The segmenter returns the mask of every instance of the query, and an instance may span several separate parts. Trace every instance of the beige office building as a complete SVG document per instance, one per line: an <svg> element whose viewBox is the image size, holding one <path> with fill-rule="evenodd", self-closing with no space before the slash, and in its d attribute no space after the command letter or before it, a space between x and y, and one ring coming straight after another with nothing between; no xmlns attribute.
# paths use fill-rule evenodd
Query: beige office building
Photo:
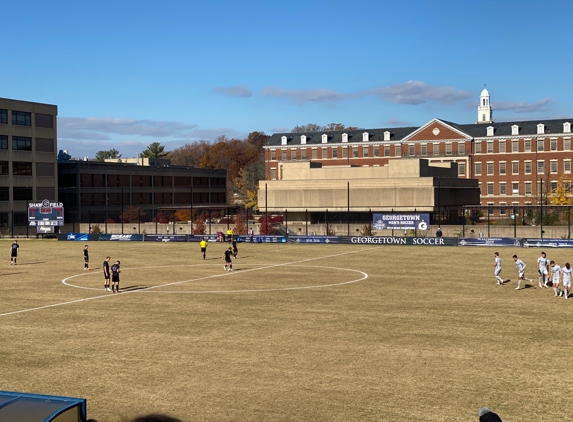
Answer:
<svg viewBox="0 0 573 422"><path fill-rule="evenodd" d="M0 165L1 169L0 188L0 211L2 224L27 225L27 203L48 199L52 201L57 201L57 106L53 105L9 99L0 98Z"/></svg>

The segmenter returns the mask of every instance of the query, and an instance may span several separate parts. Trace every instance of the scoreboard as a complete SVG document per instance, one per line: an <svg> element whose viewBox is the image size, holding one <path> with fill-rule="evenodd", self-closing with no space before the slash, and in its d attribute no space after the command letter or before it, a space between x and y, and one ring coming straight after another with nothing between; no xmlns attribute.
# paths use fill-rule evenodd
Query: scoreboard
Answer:
<svg viewBox="0 0 573 422"><path fill-rule="evenodd" d="M28 203L28 218L29 226L34 226L38 227L45 226L64 226L64 208L62 203L58 202L51 202L45 198L42 202L36 203Z"/></svg>

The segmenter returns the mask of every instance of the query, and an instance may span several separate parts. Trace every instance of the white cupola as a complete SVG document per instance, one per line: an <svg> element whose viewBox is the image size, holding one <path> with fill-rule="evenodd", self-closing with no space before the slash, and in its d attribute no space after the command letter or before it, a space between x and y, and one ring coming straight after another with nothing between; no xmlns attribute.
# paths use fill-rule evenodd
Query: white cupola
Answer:
<svg viewBox="0 0 573 422"><path fill-rule="evenodd" d="M478 106L478 119L476 123L481 124L487 123L488 124L493 123L493 119L492 116L493 112L490 101L490 96L488 90L484 87L480 95L480 102Z"/></svg>

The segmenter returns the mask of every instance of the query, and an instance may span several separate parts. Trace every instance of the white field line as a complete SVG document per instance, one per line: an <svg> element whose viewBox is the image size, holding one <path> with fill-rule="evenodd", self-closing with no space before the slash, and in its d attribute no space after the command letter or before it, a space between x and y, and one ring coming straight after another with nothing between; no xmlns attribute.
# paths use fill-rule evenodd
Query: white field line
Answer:
<svg viewBox="0 0 573 422"><path fill-rule="evenodd" d="M18 310L5 313L0 313L0 317L52 308L67 305L95 300L103 298L117 297L132 293L142 292L144 290L133 290L131 291L125 291L119 294L109 294L63 302L37 307ZM242 273L298 264L315 260L335 257L362 252L379 248L369 248L359 250L330 255L305 259L303 260L265 266L264 267L241 270ZM222 274L217 274L200 278L169 283L161 285L151 286L145 289L148 290L196 281L232 275L232 272L226 272ZM288 290L308 288L328 287L329 285L321 286L278 289L276 290ZM367 274L359 271L366 277L350 282L345 282L341 284L347 284L359 281L367 278ZM70 285L65 282L72 278L80 276L81 275L75 275L62 280L62 284ZM254 290L254 292L259 292L262 290ZM237 292L248 292L243 290ZM229 291L225 293L231 293L234 291Z"/></svg>

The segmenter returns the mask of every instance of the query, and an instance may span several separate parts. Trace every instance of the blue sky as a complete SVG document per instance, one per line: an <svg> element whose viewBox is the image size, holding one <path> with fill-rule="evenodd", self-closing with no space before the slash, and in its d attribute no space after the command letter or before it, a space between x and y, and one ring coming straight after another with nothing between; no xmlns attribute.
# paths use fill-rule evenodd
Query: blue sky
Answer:
<svg viewBox="0 0 573 422"><path fill-rule="evenodd" d="M58 147L75 156L94 156L96 151L117 148L124 157L133 156L152 142L160 142L169 150L199 140L213 140L221 135L243 138L251 131L282 132L310 122L324 125L333 122L364 128L379 128L423 124L435 117L459 123L474 123L479 94L486 83L494 109L494 121L525 120L573 117L571 33L573 2L565 1L408 1L395 2L358 0L352 1L182 1L160 2L122 0L93 2L32 0L25 2L5 2L2 7L3 46L0 58L0 97L58 104Z"/></svg>

